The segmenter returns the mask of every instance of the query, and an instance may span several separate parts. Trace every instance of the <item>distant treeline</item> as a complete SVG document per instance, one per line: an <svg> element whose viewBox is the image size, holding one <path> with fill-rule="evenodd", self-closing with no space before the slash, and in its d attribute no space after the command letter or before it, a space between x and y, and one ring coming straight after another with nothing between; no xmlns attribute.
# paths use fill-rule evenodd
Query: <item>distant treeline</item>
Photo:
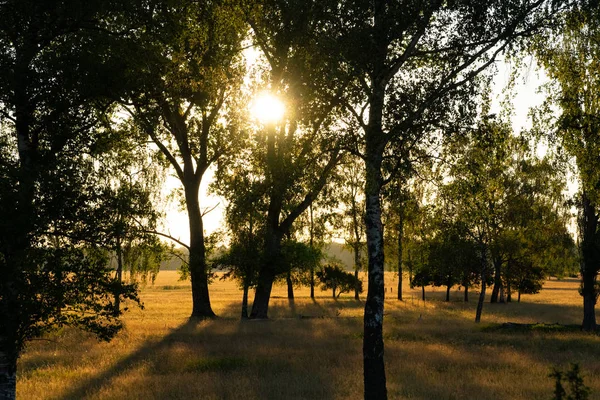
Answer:
<svg viewBox="0 0 600 400"><path fill-rule="evenodd" d="M334 242L324 245L324 252L327 259L334 260L345 270L350 271L354 271L354 261L352 252L343 244ZM171 256L166 260L162 261L160 264L160 271L173 271L178 270L181 265L181 260L176 256ZM172 250L178 253L187 257L187 249L181 247L177 247Z"/></svg>

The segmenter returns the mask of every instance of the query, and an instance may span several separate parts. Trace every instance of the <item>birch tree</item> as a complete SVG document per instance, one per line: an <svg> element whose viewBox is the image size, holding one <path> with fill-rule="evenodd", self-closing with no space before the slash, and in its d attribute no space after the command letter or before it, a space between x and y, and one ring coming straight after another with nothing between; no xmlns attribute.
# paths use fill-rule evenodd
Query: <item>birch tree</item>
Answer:
<svg viewBox="0 0 600 400"><path fill-rule="evenodd" d="M380 196L382 187L391 180L395 170L405 162L406 152L413 143L431 139L429 133L468 116L472 109L469 99L475 98L477 76L496 60L497 55L508 49L516 39L527 37L542 25L562 6L562 2L538 0L506 3L502 1L450 2L437 1L429 2L376 0L344 2L332 5L330 11L334 16L336 34L330 35L332 42L331 51L340 54L338 70L347 73L352 79L352 89L347 90L346 107L361 128L357 140L365 162L366 179L365 190L366 214L365 218L369 259L369 280L364 322L364 343L363 347L365 398L386 398L383 336L384 266L383 233Z"/></svg>

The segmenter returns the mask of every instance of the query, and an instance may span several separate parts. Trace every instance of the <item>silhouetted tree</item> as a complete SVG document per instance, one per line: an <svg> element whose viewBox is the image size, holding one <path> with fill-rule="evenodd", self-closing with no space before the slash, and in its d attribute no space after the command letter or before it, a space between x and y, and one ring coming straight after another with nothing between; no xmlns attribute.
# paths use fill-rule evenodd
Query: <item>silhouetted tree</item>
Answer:
<svg viewBox="0 0 600 400"><path fill-rule="evenodd" d="M199 189L201 182L209 168L219 162L225 154L237 151L243 128L240 115L245 108L240 99L245 66L241 58L241 42L245 32L245 25L236 8L226 1L199 2L188 0L176 0L168 5L163 2L151 2L148 7L140 9L140 17L144 22L143 28L138 30L135 38L124 43L123 58L126 65L124 80L128 92L121 99L121 107L126 111L137 128L141 144L151 139L166 166L172 168L181 184L180 194L188 215L190 237L188 270L192 285L192 317L213 317L208 286L209 272Z"/></svg>
<svg viewBox="0 0 600 400"><path fill-rule="evenodd" d="M352 291L358 286L360 292L362 292L362 281L356 279L354 275L343 270L341 267L333 265L325 265L317 272L316 276L322 284L322 290L332 290L333 298L337 298L343 293Z"/></svg>
<svg viewBox="0 0 600 400"><path fill-rule="evenodd" d="M112 51L117 29L126 36L133 22L128 21L117 28L107 22L119 19L127 9L111 2L45 1L10 1L0 2L0 145L0 399L15 399L17 360L28 340L60 326L75 326L92 332L102 339L110 339L123 326L114 311L113 294L120 293L120 299L137 299L133 285L119 285L106 259L94 244L101 242L101 233L95 229L94 208L101 200L102 185L95 162L102 129L111 115L109 94L121 90L114 77L121 56Z"/></svg>

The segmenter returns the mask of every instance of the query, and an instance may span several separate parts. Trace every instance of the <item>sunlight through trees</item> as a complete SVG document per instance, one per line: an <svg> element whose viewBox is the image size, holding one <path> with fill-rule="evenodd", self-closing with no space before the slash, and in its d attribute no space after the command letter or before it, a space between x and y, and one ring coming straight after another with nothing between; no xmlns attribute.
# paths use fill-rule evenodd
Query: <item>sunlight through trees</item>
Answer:
<svg viewBox="0 0 600 400"><path fill-rule="evenodd" d="M64 0L0 0L0 400L16 398L18 360L29 342L64 326L80 328L109 341L124 326L121 317L128 304L141 304L135 275L156 278L161 265L178 263L182 278L191 280L190 318L215 319L211 286L217 278L235 280L240 287L241 319L269 319L274 287L284 281L291 309L301 287L308 287L314 304L319 283L337 299L348 291L362 311L363 394L366 400L388 398L384 337L385 306L392 297L400 306L406 302L405 285L420 287L424 303L427 287L444 287L446 303L451 303L452 288L460 288L463 307L469 307L470 293L478 294L474 320L484 321L484 301L515 307L512 295L539 293L548 277L581 277L582 329L597 332L595 308L599 295L600 251L600 11L596 0L461 1L345 0L186 0L129 2ZM546 101L531 111L531 128L514 132L515 89L526 58L549 78L542 91ZM161 229L169 200L186 213L185 241ZM200 185L221 199L224 225L209 236L206 231L207 200ZM499 59L515 62L499 110L491 110ZM385 284L386 270L396 274L394 285ZM575 179L580 190L573 196L569 191ZM175 187L165 196L166 180Z"/></svg>

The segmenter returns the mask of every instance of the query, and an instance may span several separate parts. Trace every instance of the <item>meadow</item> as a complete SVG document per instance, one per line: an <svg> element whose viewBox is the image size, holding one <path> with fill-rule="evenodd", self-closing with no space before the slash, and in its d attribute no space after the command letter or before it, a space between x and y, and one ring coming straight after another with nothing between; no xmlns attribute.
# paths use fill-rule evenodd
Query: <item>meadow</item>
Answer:
<svg viewBox="0 0 600 400"><path fill-rule="evenodd" d="M362 315L364 304L346 293L334 301L328 292L317 291L316 299L311 301L307 288L297 288L295 301L288 301L284 285L275 286L268 321L240 321L241 292L233 282L216 280L211 286L212 305L219 318L207 321L190 321L191 291L189 283L177 281L177 272L165 271L160 273L155 283L142 288L141 295L145 308L131 307L124 317L125 327L111 343L99 342L91 336L73 329L65 329L31 343L20 360L17 393L19 399L356 399L362 398ZM527 330L503 329L504 322L580 324L582 315L577 279L547 281L540 295L522 295L521 303L485 304L481 324L473 323L477 296L472 291L470 303L462 303L462 291L452 291L450 303L444 302L444 288L427 288L427 301L420 301L420 290L404 288L405 302L396 301L396 292L387 293L384 328L386 371L389 398L397 399L551 399L554 383L548 376L554 366L565 369L573 362L579 363L587 386L592 389L590 399L600 399L600 337L573 329L536 328ZM386 276L386 286L395 288L393 272Z"/></svg>

